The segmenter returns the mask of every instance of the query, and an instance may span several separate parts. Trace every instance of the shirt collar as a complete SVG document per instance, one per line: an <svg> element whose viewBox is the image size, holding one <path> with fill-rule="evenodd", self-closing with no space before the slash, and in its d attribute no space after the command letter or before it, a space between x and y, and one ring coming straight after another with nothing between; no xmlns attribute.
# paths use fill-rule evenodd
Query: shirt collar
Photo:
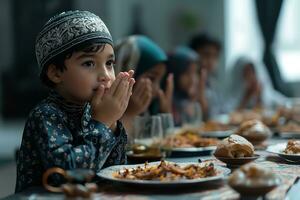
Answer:
<svg viewBox="0 0 300 200"><path fill-rule="evenodd" d="M82 105L71 102L67 100L63 97L56 91L55 90L51 90L49 95L49 99L58 104L63 111L70 114L74 114L78 113L78 115L82 115L84 109L86 105Z"/></svg>

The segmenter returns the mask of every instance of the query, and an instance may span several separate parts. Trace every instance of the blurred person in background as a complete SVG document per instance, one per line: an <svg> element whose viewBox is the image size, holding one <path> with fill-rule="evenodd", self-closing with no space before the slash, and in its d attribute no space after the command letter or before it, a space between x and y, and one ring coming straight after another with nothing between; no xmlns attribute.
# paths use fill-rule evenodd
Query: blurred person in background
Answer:
<svg viewBox="0 0 300 200"><path fill-rule="evenodd" d="M163 50L154 42L146 36L138 35L134 35L126 38L119 42L116 46L116 65L117 71L129 70L133 69L135 72L134 78L137 80L127 109L122 118L123 123L129 132L132 131L133 121L134 118L139 115L144 114L154 115L160 113L172 113L173 81L173 75L169 74L167 77L165 90L161 90L161 83L167 71L166 63L167 59L167 56Z"/></svg>
<svg viewBox="0 0 300 200"><path fill-rule="evenodd" d="M197 53L191 49L187 47L177 47L172 53L169 54L167 64L168 73L172 73L174 76L174 84L173 107L173 115L176 126L180 126L186 124L194 124L192 125L200 124L202 115L200 106L197 100L197 92L200 92L197 89L199 76L197 75L199 70L199 57Z"/></svg>
<svg viewBox="0 0 300 200"><path fill-rule="evenodd" d="M194 36L190 41L189 45L194 51L198 53L199 57L201 58L200 63L200 70L199 77L200 75L198 98L201 105L202 110L203 114L203 119L206 120L224 112L225 108L223 108L224 103L221 92L218 88L219 87L217 77L217 67L219 60L221 50L221 46L220 42L207 34L201 33L201 34Z"/></svg>
<svg viewBox="0 0 300 200"><path fill-rule="evenodd" d="M255 109L269 108L273 108L279 105L284 105L287 98L280 93L274 90L272 86L269 78L266 72L262 67L264 65L260 65L253 60L245 57L239 57L227 76L231 77L230 78L228 92L231 106L230 106L232 110Z"/></svg>

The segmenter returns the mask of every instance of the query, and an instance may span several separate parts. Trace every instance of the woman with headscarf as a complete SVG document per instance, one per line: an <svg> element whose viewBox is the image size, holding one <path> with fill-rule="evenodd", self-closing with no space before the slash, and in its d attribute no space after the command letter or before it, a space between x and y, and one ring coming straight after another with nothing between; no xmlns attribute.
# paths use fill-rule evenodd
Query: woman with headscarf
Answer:
<svg viewBox="0 0 300 200"><path fill-rule="evenodd" d="M173 80L173 76L171 74L167 76L165 92L161 88L161 82L166 72L166 65L167 57L164 51L155 43L147 37L140 35L134 35L124 39L116 45L116 68L118 72L127 69L131 69L135 70L134 78L137 80L127 109L122 119L125 126L130 131L134 117L143 113L147 113L153 115L160 113L172 113Z"/></svg>
<svg viewBox="0 0 300 200"><path fill-rule="evenodd" d="M252 109L266 107L272 107L276 105L283 105L286 98L281 94L273 89L271 84L269 78L263 68L259 68L257 63L245 57L240 57L235 64L231 70L230 75L230 79L231 81L229 86L231 103L231 107L234 109Z"/></svg>
<svg viewBox="0 0 300 200"><path fill-rule="evenodd" d="M179 126L185 124L189 124L200 123L201 117L201 111L200 106L196 99L197 99L196 94L197 96L198 91L196 91L197 87L198 79L197 75L199 58L196 52L191 49L187 47L179 47L169 55L167 65L168 72L173 74L174 78L174 84L173 107L173 113L175 125Z"/></svg>

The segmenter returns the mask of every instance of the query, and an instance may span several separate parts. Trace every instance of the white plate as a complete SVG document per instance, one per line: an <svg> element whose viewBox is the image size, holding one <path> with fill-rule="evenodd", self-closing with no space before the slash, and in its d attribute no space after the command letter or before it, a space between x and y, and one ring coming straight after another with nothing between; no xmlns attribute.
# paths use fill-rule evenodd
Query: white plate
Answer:
<svg viewBox="0 0 300 200"><path fill-rule="evenodd" d="M277 144L269 146L267 149L268 152L276 154L281 157L288 161L295 162L299 162L300 160L300 154L287 154L283 152L286 147L287 143L279 143L281 144Z"/></svg>
<svg viewBox="0 0 300 200"><path fill-rule="evenodd" d="M157 186L162 187L160 186L174 187L192 185L196 185L200 184L209 183L213 181L220 180L224 178L230 173L229 169L214 165L217 171L217 175L213 177L212 177L193 179L190 180L188 179L169 181L148 180L137 180L119 179L114 177L113 174L114 173L124 169L125 168L129 169L138 167L139 166L144 166L144 164L139 164L137 165L122 165L112 166L104 169L97 173L98 176L104 179L119 183L134 185L151 186ZM194 163L190 162L188 163L176 163L181 167L183 167L191 164L200 165L204 165L204 163ZM148 166L157 165L161 162L152 162L148 164L150 165Z"/></svg>

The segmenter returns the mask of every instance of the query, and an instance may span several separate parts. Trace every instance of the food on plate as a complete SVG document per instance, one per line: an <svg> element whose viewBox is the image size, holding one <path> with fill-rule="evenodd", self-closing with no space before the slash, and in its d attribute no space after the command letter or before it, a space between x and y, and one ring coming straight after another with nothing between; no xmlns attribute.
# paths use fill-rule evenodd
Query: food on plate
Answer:
<svg viewBox="0 0 300 200"><path fill-rule="evenodd" d="M219 141L218 139L210 138L204 138L202 137L198 134L191 131L186 130L186 131L167 136L162 142L162 146L168 148L173 148L192 147L201 147L216 146Z"/></svg>
<svg viewBox="0 0 300 200"><path fill-rule="evenodd" d="M165 161L161 161L160 163L154 165L150 165L146 162L144 165L133 168L126 168L122 170L116 172L112 175L116 178L122 179L137 180L148 180L169 181L189 179L196 179L208 177L212 177L217 175L217 171L213 163L197 164L192 164L180 167L180 165L173 163Z"/></svg>
<svg viewBox="0 0 300 200"><path fill-rule="evenodd" d="M262 120L262 116L259 112L250 110L240 110L242 111L237 111L230 114L230 121L229 123L233 125L240 125L242 122L255 119L258 120Z"/></svg>
<svg viewBox="0 0 300 200"><path fill-rule="evenodd" d="M300 108L299 106L295 106L295 107L286 108L282 107L278 109L278 115L280 115L280 117L284 119L286 122L293 121L297 123L300 123Z"/></svg>
<svg viewBox="0 0 300 200"><path fill-rule="evenodd" d="M264 141L266 139L272 135L272 133L269 128L260 121L258 120L250 120L242 123L238 129L237 128L236 134L244 137L254 144L257 143Z"/></svg>
<svg viewBox="0 0 300 200"><path fill-rule="evenodd" d="M229 126L229 125L215 121L207 121L209 122L205 122L202 126L200 126L199 130L200 132L204 132L221 131L225 131L230 130L233 128Z"/></svg>
<svg viewBox="0 0 300 200"><path fill-rule="evenodd" d="M283 152L287 154L300 154L300 141L294 140L289 140L286 146L286 147Z"/></svg>
<svg viewBox="0 0 300 200"><path fill-rule="evenodd" d="M240 158L247 157L252 157L254 154L254 147L248 140L241 136L233 134L227 138L223 139L217 146L217 148L214 154L217 157Z"/></svg>
<svg viewBox="0 0 300 200"><path fill-rule="evenodd" d="M286 124L278 127L278 130L283 133L288 132L299 133L300 135L300 124L296 122L292 121L291 121Z"/></svg>

